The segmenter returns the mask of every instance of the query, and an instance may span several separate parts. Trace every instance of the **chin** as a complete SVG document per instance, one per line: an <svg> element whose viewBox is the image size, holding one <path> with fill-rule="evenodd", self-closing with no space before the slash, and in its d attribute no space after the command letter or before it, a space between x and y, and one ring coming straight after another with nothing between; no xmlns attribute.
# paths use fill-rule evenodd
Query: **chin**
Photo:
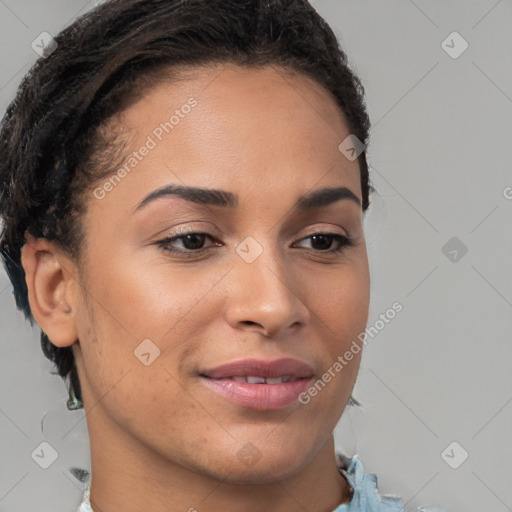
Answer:
<svg viewBox="0 0 512 512"><path fill-rule="evenodd" d="M237 485L250 484L269 484L292 477L306 466L310 458L309 451L304 451L304 444L288 447L283 445L279 446L257 446L249 442L239 448L235 456L221 462L229 474L224 482Z"/></svg>
<svg viewBox="0 0 512 512"><path fill-rule="evenodd" d="M230 465L229 474L225 477L221 477L223 483L231 485L261 485L272 484L278 481L285 480L294 476L301 468L300 466L290 465L289 461L264 461L261 459L251 467L239 462L236 466Z"/></svg>

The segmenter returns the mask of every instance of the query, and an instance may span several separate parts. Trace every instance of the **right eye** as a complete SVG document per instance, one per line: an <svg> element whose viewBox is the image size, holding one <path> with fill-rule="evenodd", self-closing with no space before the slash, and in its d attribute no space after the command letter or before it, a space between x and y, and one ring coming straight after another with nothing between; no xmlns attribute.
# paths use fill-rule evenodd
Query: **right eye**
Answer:
<svg viewBox="0 0 512 512"><path fill-rule="evenodd" d="M197 232L190 230L181 230L178 235L169 237L166 238L157 242L157 245L163 250L170 253L187 255L200 253L211 248L212 247L202 247L206 239L214 240L214 238L207 233ZM175 243L179 241L183 244L183 248L175 248Z"/></svg>

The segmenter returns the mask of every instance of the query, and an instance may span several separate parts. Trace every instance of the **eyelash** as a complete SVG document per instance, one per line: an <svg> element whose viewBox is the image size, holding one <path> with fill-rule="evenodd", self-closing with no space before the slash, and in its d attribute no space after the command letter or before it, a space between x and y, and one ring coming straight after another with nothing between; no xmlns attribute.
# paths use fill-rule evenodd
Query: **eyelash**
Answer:
<svg viewBox="0 0 512 512"><path fill-rule="evenodd" d="M171 248L171 243L184 238L189 235L204 235L208 238L213 239L208 233L199 232L185 229L186 230L180 230L175 235L166 238L157 242L157 244L165 253L178 254L187 257L192 257L210 250L212 247L197 249L179 250ZM348 248L355 246L355 241L350 237L336 233L331 233L320 231L316 231L298 241L306 240L318 235L326 236L338 241L339 246L335 249L321 250L309 249L319 254L330 254L335 255L343 252Z"/></svg>

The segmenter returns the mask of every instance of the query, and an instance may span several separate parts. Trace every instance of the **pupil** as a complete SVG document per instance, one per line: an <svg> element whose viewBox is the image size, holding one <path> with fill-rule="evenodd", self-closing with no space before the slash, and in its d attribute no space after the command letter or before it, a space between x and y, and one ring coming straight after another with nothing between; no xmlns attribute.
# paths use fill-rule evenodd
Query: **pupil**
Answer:
<svg viewBox="0 0 512 512"><path fill-rule="evenodd" d="M202 244L205 241L203 240L205 235L199 234L188 234L190 235L185 235L184 239L184 244L186 248L191 250L201 248ZM192 244L188 243L186 243L191 241L189 240L192 240Z"/></svg>
<svg viewBox="0 0 512 512"><path fill-rule="evenodd" d="M313 235L312 238L312 242L313 248L315 245L315 241L317 241L321 239L325 242L327 241L327 245L324 244L324 247L315 247L318 249L329 249L330 243L327 236L325 235Z"/></svg>

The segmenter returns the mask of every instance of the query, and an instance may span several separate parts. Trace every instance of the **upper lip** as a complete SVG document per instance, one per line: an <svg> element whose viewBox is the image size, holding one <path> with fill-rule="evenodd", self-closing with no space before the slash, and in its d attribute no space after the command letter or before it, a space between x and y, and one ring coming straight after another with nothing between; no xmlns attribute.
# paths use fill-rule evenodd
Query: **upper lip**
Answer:
<svg viewBox="0 0 512 512"><path fill-rule="evenodd" d="M313 375L313 371L312 367L305 363L292 358L282 358L274 360L247 359L234 361L214 368L202 371L201 374L210 378L216 379L240 376L253 376L268 377L272 378L284 376L290 376L298 378L308 378Z"/></svg>

